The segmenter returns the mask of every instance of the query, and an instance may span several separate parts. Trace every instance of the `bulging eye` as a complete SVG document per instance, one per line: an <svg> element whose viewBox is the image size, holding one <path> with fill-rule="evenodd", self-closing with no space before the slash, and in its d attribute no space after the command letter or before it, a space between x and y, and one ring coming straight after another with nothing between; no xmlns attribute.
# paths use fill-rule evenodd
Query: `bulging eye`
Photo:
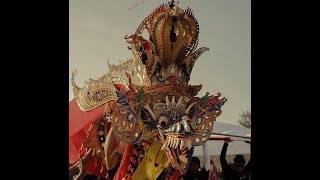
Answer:
<svg viewBox="0 0 320 180"><path fill-rule="evenodd" d="M129 122L133 122L134 120L134 116L131 114L130 113L127 117L127 119Z"/></svg>
<svg viewBox="0 0 320 180"><path fill-rule="evenodd" d="M165 116L160 116L158 119L158 124L162 127L166 127L170 125L170 123L169 119Z"/></svg>
<svg viewBox="0 0 320 180"><path fill-rule="evenodd" d="M197 118L196 123L196 125L200 125L202 122L202 118L198 117L200 118Z"/></svg>

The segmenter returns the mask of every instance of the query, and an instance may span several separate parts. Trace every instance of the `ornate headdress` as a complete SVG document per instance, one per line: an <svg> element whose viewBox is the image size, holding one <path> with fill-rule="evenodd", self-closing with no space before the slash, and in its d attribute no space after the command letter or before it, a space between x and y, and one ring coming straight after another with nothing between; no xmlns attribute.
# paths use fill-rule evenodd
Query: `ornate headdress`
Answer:
<svg viewBox="0 0 320 180"><path fill-rule="evenodd" d="M167 80L173 83L186 84L188 83L194 63L201 54L210 49L206 48L201 48L196 50L198 44L199 34L199 25L190 8L183 10L176 4L175 6L171 5L168 7L163 4L155 10L146 18L144 20L133 35L124 37L127 39L132 38L127 42L131 44L133 51L137 51L141 53L140 55L143 62L146 66L148 76L151 80L152 84L156 84L163 83ZM147 30L149 34L149 40L144 39L141 35L144 30Z"/></svg>
<svg viewBox="0 0 320 180"><path fill-rule="evenodd" d="M194 64L201 54L209 49L204 47L196 50L199 38L199 25L190 8L183 10L176 4L172 3L168 5L161 5L148 16L143 21L133 35L125 36L126 41L130 44L129 48L133 54L133 58L117 66L109 64L109 72L98 80L90 80L86 83L84 88L79 88L74 81L75 72L73 73L72 82L74 93L81 111L89 111L102 105L106 105L104 120L110 123L116 139L125 144L137 144L147 141L151 144L155 142L161 145L161 151L164 150L173 168L185 174L193 152L193 146L201 145L207 141L213 129L214 121L222 112L220 108L226 102L226 98L220 98L220 92L215 96L206 94L203 98L195 97L202 87L201 85L195 86L188 85ZM149 35L148 40L141 36L145 29ZM91 146L102 149L101 142ZM127 172L132 176L134 172Z"/></svg>

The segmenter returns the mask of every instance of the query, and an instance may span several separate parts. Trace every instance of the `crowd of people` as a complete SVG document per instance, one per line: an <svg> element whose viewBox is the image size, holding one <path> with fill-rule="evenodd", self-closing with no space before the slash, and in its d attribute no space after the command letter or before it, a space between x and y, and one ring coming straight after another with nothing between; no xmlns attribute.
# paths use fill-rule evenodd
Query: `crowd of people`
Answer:
<svg viewBox="0 0 320 180"><path fill-rule="evenodd" d="M235 156L233 161L232 163L228 163L226 159L226 154L228 147L229 143L233 140L225 140L225 141L222 148L220 156L220 161L221 167L219 168L216 167L213 160L210 160L210 169L206 171L205 167L200 168L200 162L199 158L193 156L187 173L184 179L187 180L200 180L204 179L213 180L251 180L251 158L247 164L246 161L243 155L239 154ZM245 143L249 143L251 142L247 142Z"/></svg>
<svg viewBox="0 0 320 180"><path fill-rule="evenodd" d="M247 164L243 155L239 154L235 156L233 162L229 163L226 159L226 155L229 143L233 140L225 140L221 151L220 158L220 163L221 165L218 169L213 160L210 160L210 167L205 169L205 164L201 169L200 164L200 159L197 157L192 157L189 168L183 180L251 180L251 158ZM112 177L103 178L97 177L93 175L85 174L81 179L87 180L100 179L112 179ZM160 176L158 179L162 179ZM245 143L250 143L249 141ZM205 149L204 152L205 155ZM83 173L78 173L81 174Z"/></svg>

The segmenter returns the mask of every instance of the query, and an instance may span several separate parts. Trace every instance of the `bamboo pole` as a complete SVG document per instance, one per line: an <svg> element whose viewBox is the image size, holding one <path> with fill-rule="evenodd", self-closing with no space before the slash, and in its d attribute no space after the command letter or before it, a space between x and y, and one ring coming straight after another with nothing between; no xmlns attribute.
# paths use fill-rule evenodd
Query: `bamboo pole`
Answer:
<svg viewBox="0 0 320 180"><path fill-rule="evenodd" d="M251 137L243 136L233 135L227 134L217 133L213 132L213 133L210 134L213 135L218 135L231 137L235 137L247 139L251 139Z"/></svg>

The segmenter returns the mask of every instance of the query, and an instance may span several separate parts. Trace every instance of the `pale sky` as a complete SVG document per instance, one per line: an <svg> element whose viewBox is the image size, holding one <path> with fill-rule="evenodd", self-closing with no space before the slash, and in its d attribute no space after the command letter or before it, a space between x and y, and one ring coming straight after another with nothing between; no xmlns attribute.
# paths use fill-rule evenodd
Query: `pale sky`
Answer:
<svg viewBox="0 0 320 180"><path fill-rule="evenodd" d="M202 84L203 87L198 96L203 96L207 91L211 95L220 92L229 99L222 108L223 112L217 119L218 122L237 124L237 119L242 111L251 109L251 0L181 0L180 8L185 9L189 6L192 8L195 16L198 21L200 29L198 48L203 47L209 47L210 51L203 53L196 62L194 66L189 84L194 85ZM127 49L128 44L124 41L124 36L133 34L142 21L146 17L157 7L162 3L166 3L170 0L145 0L144 3L129 11L127 9L144 0L69 0L69 69L70 79L72 70L77 69L76 82L81 88L84 84L84 81L90 78L97 79L108 72L108 58L111 64L119 64L119 59L124 59L132 57L131 51ZM74 97L70 80L69 81L69 100L71 101Z"/></svg>

